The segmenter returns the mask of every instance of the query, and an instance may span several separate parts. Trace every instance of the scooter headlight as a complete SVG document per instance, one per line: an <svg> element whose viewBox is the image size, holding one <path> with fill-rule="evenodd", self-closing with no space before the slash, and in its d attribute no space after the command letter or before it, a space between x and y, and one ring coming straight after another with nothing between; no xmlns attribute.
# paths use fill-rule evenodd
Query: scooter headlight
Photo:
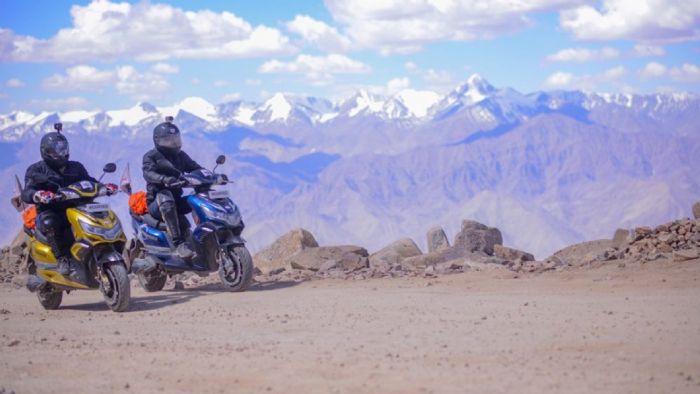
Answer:
<svg viewBox="0 0 700 394"><path fill-rule="evenodd" d="M204 207L207 215L211 218L222 222L234 227L240 225L240 215L237 209L226 210L222 207L223 208L208 207Z"/></svg>
<svg viewBox="0 0 700 394"><path fill-rule="evenodd" d="M115 240L120 237L123 231L120 222L116 221L113 226L108 228L102 227L94 226L82 221L78 221L82 229L87 233L101 237L107 240Z"/></svg>

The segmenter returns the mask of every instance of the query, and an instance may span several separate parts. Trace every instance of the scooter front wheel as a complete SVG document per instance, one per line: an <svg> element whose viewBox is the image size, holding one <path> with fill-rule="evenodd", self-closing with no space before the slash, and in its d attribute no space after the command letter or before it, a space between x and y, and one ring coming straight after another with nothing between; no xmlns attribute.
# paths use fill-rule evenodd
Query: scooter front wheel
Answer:
<svg viewBox="0 0 700 394"><path fill-rule="evenodd" d="M228 248L220 257L220 264L218 273L223 284L228 287L231 291L238 292L245 291L251 284L253 277L253 263L251 255L245 246L237 246Z"/></svg>
<svg viewBox="0 0 700 394"><path fill-rule="evenodd" d="M104 297L105 302L113 312L122 312L128 310L130 299L130 283L126 267L123 263L112 263L104 266L104 273L106 281L100 287Z"/></svg>
<svg viewBox="0 0 700 394"><path fill-rule="evenodd" d="M45 284L44 287L37 291L37 296L39 301L43 307L47 310L55 310L59 308L62 301L63 292L57 290L49 284Z"/></svg>

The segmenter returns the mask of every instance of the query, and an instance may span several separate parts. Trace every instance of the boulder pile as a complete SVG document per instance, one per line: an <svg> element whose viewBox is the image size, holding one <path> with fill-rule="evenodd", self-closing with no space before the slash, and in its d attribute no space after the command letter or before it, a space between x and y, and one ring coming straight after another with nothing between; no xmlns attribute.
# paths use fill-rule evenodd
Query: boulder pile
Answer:
<svg viewBox="0 0 700 394"><path fill-rule="evenodd" d="M451 246L444 230L439 226L431 228L426 234L428 251L425 255L411 238L399 239L369 256L365 249L358 246L313 246L316 241L303 244L302 239L312 240L314 236L306 230L297 229L285 234L271 245L258 253L253 258L256 266L259 270L259 279L263 281L278 280L301 280L313 278L356 279L415 276L431 276L475 270L498 268L502 269L521 270L524 264L535 261L532 254L503 246L503 240L500 230L471 220L464 220ZM299 234L308 234L302 238Z"/></svg>
<svg viewBox="0 0 700 394"><path fill-rule="evenodd" d="M28 250L27 237L24 231L19 232L10 245L5 247L0 250L0 283L11 283L14 278L21 274L25 273L28 259Z"/></svg>
<svg viewBox="0 0 700 394"><path fill-rule="evenodd" d="M652 261L662 259L671 259L675 261L691 260L700 257L700 217L694 220L683 219L653 227L638 227L632 230L618 230L615 234L613 241L613 250L608 251L607 256L602 256L608 259L629 259L637 261Z"/></svg>

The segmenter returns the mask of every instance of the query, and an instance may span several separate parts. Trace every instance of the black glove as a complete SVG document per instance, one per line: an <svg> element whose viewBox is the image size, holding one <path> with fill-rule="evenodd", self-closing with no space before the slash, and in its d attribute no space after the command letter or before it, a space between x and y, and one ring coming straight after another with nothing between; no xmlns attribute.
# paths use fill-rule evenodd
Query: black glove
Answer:
<svg viewBox="0 0 700 394"><path fill-rule="evenodd" d="M177 177L169 176L164 176L162 181L164 186L168 188L174 187L180 184L181 182Z"/></svg>

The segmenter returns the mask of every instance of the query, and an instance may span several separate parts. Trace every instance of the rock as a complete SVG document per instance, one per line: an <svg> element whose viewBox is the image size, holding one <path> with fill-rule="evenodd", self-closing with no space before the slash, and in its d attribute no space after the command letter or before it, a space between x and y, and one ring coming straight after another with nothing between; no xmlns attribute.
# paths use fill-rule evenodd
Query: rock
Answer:
<svg viewBox="0 0 700 394"><path fill-rule="evenodd" d="M678 236L674 233L666 232L661 232L657 237L658 240L663 243L670 244L678 240Z"/></svg>
<svg viewBox="0 0 700 394"><path fill-rule="evenodd" d="M625 229L617 229L614 235L613 240L612 247L618 249L622 249L626 248L630 241L630 231Z"/></svg>
<svg viewBox="0 0 700 394"><path fill-rule="evenodd" d="M255 265L264 273L268 273L272 270L282 268L288 268L290 263L289 258L295 254L306 249L319 247L313 235L305 229L295 229L285 234L270 245L259 252L253 257Z"/></svg>
<svg viewBox="0 0 700 394"><path fill-rule="evenodd" d="M467 252L481 251L489 255L493 255L495 245L502 245L503 241L501 232L496 228L488 227L478 222L470 220L464 220L462 223L461 231L456 235L453 248Z"/></svg>
<svg viewBox="0 0 700 394"><path fill-rule="evenodd" d="M635 228L634 232L635 236L634 239L635 241L640 240L647 237L651 235L653 231L650 227L645 226L643 227L639 227Z"/></svg>
<svg viewBox="0 0 700 394"><path fill-rule="evenodd" d="M439 226L435 226L430 229L427 233L427 239L428 253L440 251L446 249L450 247L449 241L443 228Z"/></svg>
<svg viewBox="0 0 700 394"><path fill-rule="evenodd" d="M285 267L282 267L271 270L268 274L268 275L272 276L280 274L286 271L286 269Z"/></svg>
<svg viewBox="0 0 700 394"><path fill-rule="evenodd" d="M700 219L700 200L693 205L692 210L693 214L695 219Z"/></svg>
<svg viewBox="0 0 700 394"><path fill-rule="evenodd" d="M494 247L494 255L499 258L506 260L514 261L518 260L523 261L534 261L535 259L532 254L515 249L496 244Z"/></svg>
<svg viewBox="0 0 700 394"><path fill-rule="evenodd" d="M402 266L408 266L416 268L428 267L444 262L448 261L448 259L443 252L434 252L432 253L411 257L404 259L401 263Z"/></svg>
<svg viewBox="0 0 700 394"><path fill-rule="evenodd" d="M370 267L374 267L382 271L388 271L391 266L399 263L409 257L417 256L422 254L421 251L413 240L409 238L406 238L396 241L373 254L369 258Z"/></svg>
<svg viewBox="0 0 700 394"><path fill-rule="evenodd" d="M9 247L9 252L14 255L19 256L27 252L27 246L28 238L26 233L22 229L16 236L12 242Z"/></svg>
<svg viewBox="0 0 700 394"><path fill-rule="evenodd" d="M677 262L680 262L700 258L700 254L698 250L677 250L673 252L673 260Z"/></svg>
<svg viewBox="0 0 700 394"><path fill-rule="evenodd" d="M298 252L289 258L289 262L292 268L296 269L318 271L328 260L333 260L338 262L337 268L341 268L344 270L354 269L361 265L368 266L368 252L363 247L348 245L343 246L331 246L308 248Z"/></svg>
<svg viewBox="0 0 700 394"><path fill-rule="evenodd" d="M445 274L457 272L463 270L464 266L464 262L461 260L452 260L450 261L436 264L434 267L436 273L441 274Z"/></svg>

